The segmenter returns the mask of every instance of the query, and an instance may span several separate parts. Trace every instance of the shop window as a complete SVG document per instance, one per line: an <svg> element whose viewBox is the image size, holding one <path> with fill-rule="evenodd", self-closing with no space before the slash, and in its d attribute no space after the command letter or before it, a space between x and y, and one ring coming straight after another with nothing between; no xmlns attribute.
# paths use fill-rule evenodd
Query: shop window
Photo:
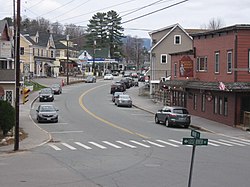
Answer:
<svg viewBox="0 0 250 187"><path fill-rule="evenodd" d="M214 98L214 114L218 114L218 97L216 95Z"/></svg>
<svg viewBox="0 0 250 187"><path fill-rule="evenodd" d="M221 97L219 97L219 114L222 115L223 113L223 101Z"/></svg>
<svg viewBox="0 0 250 187"><path fill-rule="evenodd" d="M226 97L224 97L224 116L227 116L228 114L228 98Z"/></svg>
<svg viewBox="0 0 250 187"><path fill-rule="evenodd" d="M193 109L196 110L197 110L197 94L194 94L193 101Z"/></svg>
<svg viewBox="0 0 250 187"><path fill-rule="evenodd" d="M201 108L202 112L205 112L205 109L206 105L205 107L206 101L206 95L204 94L202 94L202 102L201 100L202 104L201 102Z"/></svg>

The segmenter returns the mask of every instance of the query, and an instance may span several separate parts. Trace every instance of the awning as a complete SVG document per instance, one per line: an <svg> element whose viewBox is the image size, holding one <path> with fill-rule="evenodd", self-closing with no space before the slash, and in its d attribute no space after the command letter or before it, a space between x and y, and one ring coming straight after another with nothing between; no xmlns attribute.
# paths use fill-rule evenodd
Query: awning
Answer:
<svg viewBox="0 0 250 187"><path fill-rule="evenodd" d="M45 66L46 64L51 67L55 67L57 66L52 63L48 62L47 63L46 61Z"/></svg>

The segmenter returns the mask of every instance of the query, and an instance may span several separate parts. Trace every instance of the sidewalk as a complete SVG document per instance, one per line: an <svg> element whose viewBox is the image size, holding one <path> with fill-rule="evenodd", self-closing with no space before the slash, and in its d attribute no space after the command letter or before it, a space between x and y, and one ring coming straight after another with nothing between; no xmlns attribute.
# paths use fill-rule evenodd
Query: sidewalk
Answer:
<svg viewBox="0 0 250 187"><path fill-rule="evenodd" d="M28 137L23 140L19 142L19 150L28 150L44 144L51 140L50 134L42 129L34 123L30 116L30 109L33 103L38 96L38 92L32 92L29 96L29 101L24 105L20 105L20 122L19 126L28 134ZM250 139L250 133L242 130L242 129L235 128L203 118L196 116L192 116L192 123L191 127L202 131L206 131L227 136L231 136L241 138ZM146 111L154 115L156 111L162 108L162 104L153 102L149 97L145 96L139 96L139 87L133 87L125 91L132 97L134 107L136 107ZM35 81L43 85L50 85L54 83L61 83L62 77L56 78L46 78L36 79ZM8 146L4 146L0 147L0 154L4 152L10 152L14 150L14 145L10 145Z"/></svg>

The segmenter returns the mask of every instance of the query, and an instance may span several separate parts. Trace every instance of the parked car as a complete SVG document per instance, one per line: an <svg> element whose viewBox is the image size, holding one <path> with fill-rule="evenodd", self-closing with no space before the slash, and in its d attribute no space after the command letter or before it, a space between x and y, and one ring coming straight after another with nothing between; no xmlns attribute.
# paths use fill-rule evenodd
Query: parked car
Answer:
<svg viewBox="0 0 250 187"><path fill-rule="evenodd" d="M104 76L104 80L113 80L114 78L112 74L107 74Z"/></svg>
<svg viewBox="0 0 250 187"><path fill-rule="evenodd" d="M155 117L155 122L156 124L163 123L167 126L183 126L186 128L188 128L191 122L191 117L187 109L183 107L173 106L172 107L168 106L164 106L164 107L156 112Z"/></svg>
<svg viewBox="0 0 250 187"><path fill-rule="evenodd" d="M96 81L96 77L92 75L88 75L86 79L86 83L95 83Z"/></svg>
<svg viewBox="0 0 250 187"><path fill-rule="evenodd" d="M115 71L111 74L114 76L118 76L119 74L119 72L117 71Z"/></svg>
<svg viewBox="0 0 250 187"><path fill-rule="evenodd" d="M50 88L44 88L40 90L39 95L39 100L40 102L45 101L51 102L54 101L54 91Z"/></svg>
<svg viewBox="0 0 250 187"><path fill-rule="evenodd" d="M54 105L42 104L40 105L39 105L36 111L37 113L36 112L37 116L37 119L38 123L43 122L53 122L57 123L58 121L58 109L56 109Z"/></svg>
<svg viewBox="0 0 250 187"><path fill-rule="evenodd" d="M62 92L62 88L60 84L52 84L51 87L52 91L53 89L54 94L61 94Z"/></svg>
<svg viewBox="0 0 250 187"><path fill-rule="evenodd" d="M116 92L124 92L125 90L124 85L118 82L116 82L111 85L110 94L114 94Z"/></svg>
<svg viewBox="0 0 250 187"><path fill-rule="evenodd" d="M113 97L112 95L112 100L114 103L116 99L119 98L120 95L124 94L124 92L114 92Z"/></svg>
<svg viewBox="0 0 250 187"><path fill-rule="evenodd" d="M115 104L119 107L120 106L125 106L132 107L132 100L130 96L125 94L121 95L119 95L119 98L115 100Z"/></svg>

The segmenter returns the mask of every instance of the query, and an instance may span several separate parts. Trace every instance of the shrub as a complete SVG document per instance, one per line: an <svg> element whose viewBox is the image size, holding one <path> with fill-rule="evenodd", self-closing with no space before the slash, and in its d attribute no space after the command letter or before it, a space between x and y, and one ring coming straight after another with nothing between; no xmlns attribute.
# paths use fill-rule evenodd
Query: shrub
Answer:
<svg viewBox="0 0 250 187"><path fill-rule="evenodd" d="M5 135L8 133L8 131L12 129L15 124L15 110L9 102L0 100L0 128L2 131L4 136Z"/></svg>

